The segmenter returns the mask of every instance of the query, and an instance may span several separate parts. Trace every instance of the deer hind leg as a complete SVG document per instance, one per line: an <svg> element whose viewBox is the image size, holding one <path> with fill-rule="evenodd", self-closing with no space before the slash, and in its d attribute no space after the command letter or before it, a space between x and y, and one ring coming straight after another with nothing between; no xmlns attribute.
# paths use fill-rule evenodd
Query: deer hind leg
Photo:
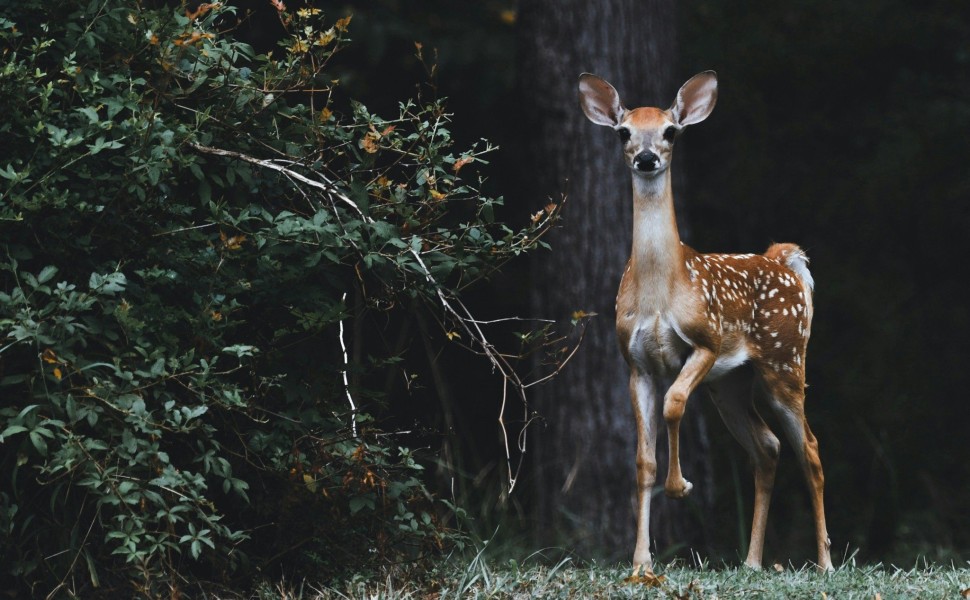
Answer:
<svg viewBox="0 0 970 600"><path fill-rule="evenodd" d="M642 568L647 573L652 573L649 530L651 497L656 478L656 444L659 421L657 406L658 393L654 380L633 368L630 380L630 391L637 428L636 470L637 474L637 530L636 543L633 560L633 578L638 577Z"/></svg>
<svg viewBox="0 0 970 600"><path fill-rule="evenodd" d="M811 430L804 412L804 384L794 385L787 381L766 377L765 382L771 406L778 417L801 465L810 493L815 523L818 559L817 567L821 571L833 571L830 553L830 541L827 532L823 501L824 475L819 455L818 442Z"/></svg>
<svg viewBox="0 0 970 600"><path fill-rule="evenodd" d="M750 369L737 369L710 386L715 405L730 432L747 453L753 467L755 488L754 506L749 547L745 564L754 569L761 568L766 523L779 455L780 443L764 421L754 405L752 393L753 375Z"/></svg>
<svg viewBox="0 0 970 600"><path fill-rule="evenodd" d="M679 457L679 426L685 410L688 397L708 373L716 360L716 355L708 349L697 347L691 354L665 396L663 414L668 429L669 465L665 486L665 492L669 497L682 498L689 494L693 485L683 477Z"/></svg>

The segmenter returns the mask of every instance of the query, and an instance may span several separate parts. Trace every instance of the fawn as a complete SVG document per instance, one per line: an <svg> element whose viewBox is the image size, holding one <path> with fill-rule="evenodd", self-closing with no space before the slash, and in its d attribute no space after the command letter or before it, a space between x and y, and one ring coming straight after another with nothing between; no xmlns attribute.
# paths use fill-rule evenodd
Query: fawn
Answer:
<svg viewBox="0 0 970 600"><path fill-rule="evenodd" d="M633 246L616 298L616 328L621 350L630 370L630 390L637 428L636 466L638 490L637 538L633 560L633 579L653 572L648 538L651 491L656 479L656 443L659 420L658 399L663 398L662 414L668 430L669 466L664 488L668 497L683 498L693 486L683 477L679 459L679 426L689 396L700 383L708 384L717 408L730 432L746 450L754 466L755 496L750 544L745 564L760 569L766 521L781 444L754 407L754 393L763 395L777 416L801 463L811 496L817 537L818 569L832 571L823 500L824 478L816 440L805 417L805 359L813 312L813 283L805 253L795 244L774 244L763 254L701 254L681 242L676 226L670 168L674 143L685 127L705 120L713 110L717 95L717 77L712 70L693 76L680 89L672 106L667 110L651 107L625 109L614 86L593 74L583 73L579 80L580 103L590 121L616 130L633 183Z"/></svg>

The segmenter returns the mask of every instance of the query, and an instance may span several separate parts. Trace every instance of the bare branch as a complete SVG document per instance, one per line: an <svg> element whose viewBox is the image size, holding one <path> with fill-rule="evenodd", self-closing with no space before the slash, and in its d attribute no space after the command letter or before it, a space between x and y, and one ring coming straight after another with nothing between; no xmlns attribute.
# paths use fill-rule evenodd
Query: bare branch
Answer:
<svg viewBox="0 0 970 600"><path fill-rule="evenodd" d="M239 159L249 163L279 172L297 181L320 190L329 195L336 197L349 206L366 222L374 222L371 218L366 216L352 199L340 192L335 184L325 176L318 172L314 174L320 178L322 182L307 177L278 163L292 161L258 159L239 152L205 146L194 143L188 143L190 147L202 153Z"/></svg>

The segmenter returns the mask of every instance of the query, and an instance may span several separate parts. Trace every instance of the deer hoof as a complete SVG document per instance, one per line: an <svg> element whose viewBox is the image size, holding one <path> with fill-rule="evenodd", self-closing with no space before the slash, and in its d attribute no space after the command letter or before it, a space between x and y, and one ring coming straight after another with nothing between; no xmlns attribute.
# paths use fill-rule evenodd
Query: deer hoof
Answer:
<svg viewBox="0 0 970 600"><path fill-rule="evenodd" d="M668 481L665 485L665 492L668 497L677 498L677 499L686 497L691 491L693 487L692 483L682 478L679 479L681 480L672 482Z"/></svg>

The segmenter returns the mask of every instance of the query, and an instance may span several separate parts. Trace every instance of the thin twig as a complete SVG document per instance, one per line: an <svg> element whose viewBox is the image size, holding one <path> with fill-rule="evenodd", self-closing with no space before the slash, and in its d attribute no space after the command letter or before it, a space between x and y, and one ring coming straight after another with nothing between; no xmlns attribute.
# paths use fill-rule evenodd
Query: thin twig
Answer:
<svg viewBox="0 0 970 600"><path fill-rule="evenodd" d="M493 324L507 322L529 322L550 323L555 323L555 320L551 319L547 319L523 317L505 317L507 318L502 318L487 320L470 319L469 321L478 324Z"/></svg>
<svg viewBox="0 0 970 600"><path fill-rule="evenodd" d="M339 319L339 339L342 350L344 367L342 371L343 381L347 398L351 408L351 416L352 434L354 438L357 438L357 423L356 418L357 408L350 391L350 387L348 379L348 370L349 366L347 349L344 340L344 324L343 319ZM342 302L346 302L347 293L345 291L342 297Z"/></svg>
<svg viewBox="0 0 970 600"><path fill-rule="evenodd" d="M200 225L185 227L169 231L165 231L153 234L152 237L156 237L164 235L168 235L192 230L205 228L210 227L217 225L217 223L205 223Z"/></svg>
<svg viewBox="0 0 970 600"><path fill-rule="evenodd" d="M566 358L557 364L556 368L553 372L546 375L537 380L528 383L524 385L525 389L544 382L558 375L561 371L577 352L585 336L586 328L585 323L580 333L579 338Z"/></svg>

